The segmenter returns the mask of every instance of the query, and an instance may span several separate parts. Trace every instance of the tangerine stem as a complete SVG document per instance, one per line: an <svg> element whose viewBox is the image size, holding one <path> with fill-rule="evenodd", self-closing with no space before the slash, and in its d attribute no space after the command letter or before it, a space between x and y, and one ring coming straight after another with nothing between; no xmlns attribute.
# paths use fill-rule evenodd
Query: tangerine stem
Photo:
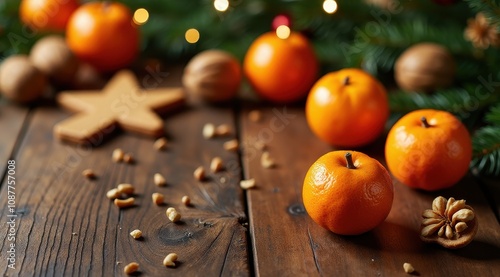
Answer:
<svg viewBox="0 0 500 277"><path fill-rule="evenodd" d="M347 75L344 79L342 84L345 86L349 85L350 83L350 77L348 76Z"/></svg>
<svg viewBox="0 0 500 277"><path fill-rule="evenodd" d="M421 119L422 125L424 128L428 128L432 126L428 123L428 122L426 118L426 117L423 116Z"/></svg>
<svg viewBox="0 0 500 277"><path fill-rule="evenodd" d="M356 167L353 162L352 158L352 154L349 152L348 151L345 155L346 162L347 164L347 168L352 169L356 169Z"/></svg>

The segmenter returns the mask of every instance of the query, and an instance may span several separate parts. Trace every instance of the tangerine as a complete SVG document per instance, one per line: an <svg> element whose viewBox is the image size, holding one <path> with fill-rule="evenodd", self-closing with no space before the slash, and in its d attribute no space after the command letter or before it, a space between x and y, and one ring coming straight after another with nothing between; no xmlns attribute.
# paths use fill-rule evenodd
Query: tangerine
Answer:
<svg viewBox="0 0 500 277"><path fill-rule="evenodd" d="M402 183L411 187L431 191L439 190L453 186L467 173L472 157L472 144L470 134L460 120L449 112L429 109L424 109L408 113L395 123L389 132L385 147L385 155L388 167L393 176Z"/></svg>
<svg viewBox="0 0 500 277"><path fill-rule="evenodd" d="M19 8L20 18L23 23L38 31L64 31L68 21L73 12L77 9L79 4L77 0L22 0Z"/></svg>
<svg viewBox="0 0 500 277"><path fill-rule="evenodd" d="M393 201L394 191L391 177L386 169L376 160L361 152L349 151L333 151L324 155L312 164L307 173L304 181L302 195L305 208L312 219L321 226L337 234L346 235L357 235L368 231L374 228L384 221L391 209Z"/></svg>
<svg viewBox="0 0 500 277"><path fill-rule="evenodd" d="M347 147L357 147L365 145L373 141L383 132L389 113L389 108L386 89L378 80L360 69L349 68L326 74L315 83L308 96L306 104L306 116L308 124L314 134L322 140L332 145Z"/></svg>
<svg viewBox="0 0 500 277"><path fill-rule="evenodd" d="M104 72L115 71L128 65L135 60L138 53L139 45L139 35L137 27L132 19L132 14L129 8L122 4L115 2L106 2L93 2L85 4L78 8L71 17L68 23L66 34L68 46L80 59L92 65L99 71Z"/></svg>
<svg viewBox="0 0 500 277"><path fill-rule="evenodd" d="M291 32L288 38L279 38L275 32L269 32L260 36L252 43L245 56L243 65L245 74L249 82L259 95L266 99L274 102L283 103L292 102L305 97L308 91L316 79L318 68L318 63L313 48L305 37L299 33L295 32Z"/></svg>

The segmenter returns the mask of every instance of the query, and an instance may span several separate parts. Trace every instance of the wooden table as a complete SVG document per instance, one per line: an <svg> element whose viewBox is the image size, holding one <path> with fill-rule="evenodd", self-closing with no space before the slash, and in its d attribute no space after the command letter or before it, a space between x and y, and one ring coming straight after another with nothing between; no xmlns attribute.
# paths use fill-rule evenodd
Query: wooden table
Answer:
<svg viewBox="0 0 500 277"><path fill-rule="evenodd" d="M52 126L71 115L54 105L42 105L31 109L14 106L0 100L0 170L2 178L0 209L3 223L15 219L15 269L7 268L7 258L12 256L8 224L2 224L0 274L7 276L102 276L123 275L123 266L131 262L139 262L141 276L177 275L182 276L404 276L403 263L410 262L420 276L500 276L500 182L496 180L479 180L469 175L453 188L433 193L412 190L394 180L395 196L392 210L386 221L374 230L360 236L339 236L322 229L309 218L302 205L301 194L303 178L310 164L321 155L333 149L313 136L306 124L302 105L265 105L244 101L225 107L191 104L177 112L167 115L165 123L170 148L162 153L154 149L152 139L119 132L99 147L79 147L61 143L53 138ZM448 250L436 245L423 244L419 238L420 213L430 207L432 199L439 195L464 199L476 210L480 225L475 241L461 250ZM132 183L136 188L136 207L120 210L104 194L119 183ZM198 182L193 177L194 168L202 165L208 168L211 159L219 155L226 165L223 172L209 175L207 182ZM205 123L228 124L234 129L230 137L207 140L203 138L201 130ZM265 170L260 164L261 150L256 147L256 141L264 142L278 167ZM111 162L111 153L117 147L133 154L137 161L133 165ZM8 217L8 176L15 177L15 217ZM360 150L383 161L384 138ZM162 265L163 258L172 251L180 255L177 268L167 268ZM165 209L174 206L182 215L182 222L174 224L166 218ZM239 138L241 145L239 153L224 151L223 143L232 138ZM255 177L257 188L246 191L239 188L239 180ZM166 206L152 205L151 197L152 192L160 192L166 195ZM180 85L180 73L173 73L163 81L163 86ZM256 123L248 120L248 112L258 108L263 114L263 121ZM162 173L167 180L167 187L158 187L153 184L154 173ZM99 177L95 180L87 180L82 175L82 170L92 168ZM136 241L128 234L135 229L143 230L144 238ZM180 203L183 195L191 196L192 206L187 208ZM9 160L15 161L15 174L7 172Z"/></svg>

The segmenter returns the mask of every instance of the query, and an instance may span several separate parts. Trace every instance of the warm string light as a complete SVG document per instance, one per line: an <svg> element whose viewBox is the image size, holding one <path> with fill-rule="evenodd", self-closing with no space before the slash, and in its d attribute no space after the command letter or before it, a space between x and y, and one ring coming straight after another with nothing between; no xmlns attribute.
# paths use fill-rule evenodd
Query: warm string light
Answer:
<svg viewBox="0 0 500 277"><path fill-rule="evenodd" d="M134 13L133 19L134 23L138 25L142 25L146 23L148 21L149 17L149 13L146 9L142 8L138 8Z"/></svg>
<svg viewBox="0 0 500 277"><path fill-rule="evenodd" d="M291 31L289 27L285 25L281 25L276 28L276 35L281 39L287 39L290 35Z"/></svg>
<svg viewBox="0 0 500 277"><path fill-rule="evenodd" d="M214 7L217 11L224 12L229 8L229 1L227 0L214 0Z"/></svg>
<svg viewBox="0 0 500 277"><path fill-rule="evenodd" d="M199 38L200 38L200 34L198 30L194 28L190 28L192 29L188 29L185 34L185 38L187 42L193 44L197 42L198 42Z"/></svg>
<svg viewBox="0 0 500 277"><path fill-rule="evenodd" d="M338 5L336 1L334 0L324 0L323 4L323 8L326 13L331 14L335 13L337 11Z"/></svg>

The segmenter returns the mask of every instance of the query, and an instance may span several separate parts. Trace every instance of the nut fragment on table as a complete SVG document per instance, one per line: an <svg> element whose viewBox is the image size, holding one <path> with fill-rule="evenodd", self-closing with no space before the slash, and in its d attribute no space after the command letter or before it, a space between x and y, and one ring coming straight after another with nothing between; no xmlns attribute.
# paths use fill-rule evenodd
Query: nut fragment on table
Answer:
<svg viewBox="0 0 500 277"><path fill-rule="evenodd" d="M132 197L125 199L114 199L114 205L120 208L125 208L130 207L134 205L135 199Z"/></svg>
<svg viewBox="0 0 500 277"><path fill-rule="evenodd" d="M112 161L118 163L123 161L124 155L125 154L122 149L118 148L112 152Z"/></svg>
<svg viewBox="0 0 500 277"><path fill-rule="evenodd" d="M265 168L272 168L276 166L275 160L270 157L270 153L266 151L262 153L261 158L261 166Z"/></svg>
<svg viewBox="0 0 500 277"><path fill-rule="evenodd" d="M238 151L239 145L239 143L237 139L233 139L233 140L226 141L223 145L223 148L228 151Z"/></svg>
<svg viewBox="0 0 500 277"><path fill-rule="evenodd" d="M261 112L258 110L253 110L249 112L248 115L249 120L253 122L259 122L261 120L262 116Z"/></svg>
<svg viewBox="0 0 500 277"><path fill-rule="evenodd" d="M135 239L138 239L142 237L142 231L138 229L134 229L136 230L131 231L130 235Z"/></svg>
<svg viewBox="0 0 500 277"><path fill-rule="evenodd" d="M109 199L112 199L113 200L120 197L120 193L117 188L114 188L110 190L106 193L106 197Z"/></svg>
<svg viewBox="0 0 500 277"><path fill-rule="evenodd" d="M157 186L161 187L166 185L166 179L159 173L155 173L154 176L154 184Z"/></svg>
<svg viewBox="0 0 500 277"><path fill-rule="evenodd" d="M166 138L164 137L160 137L162 138L159 138L154 142L153 147L157 150L161 151L166 149L167 147L168 142Z"/></svg>
<svg viewBox="0 0 500 277"><path fill-rule="evenodd" d="M180 212L179 214L176 209L172 207L169 207L166 212L166 214L170 221L174 222L174 223L179 221L181 218Z"/></svg>
<svg viewBox="0 0 500 277"><path fill-rule="evenodd" d="M467 205L465 200L455 200L452 196L448 199L440 196L433 200L432 205L432 209L425 210L422 214L421 230L420 237L425 242L435 242L447 248L454 249L464 247L472 241L478 229L478 222L473 209Z"/></svg>
<svg viewBox="0 0 500 277"><path fill-rule="evenodd" d="M227 136L231 134L231 127L227 124L221 124L215 128L215 134L218 136Z"/></svg>
<svg viewBox="0 0 500 277"><path fill-rule="evenodd" d="M211 162L210 166L210 170L214 173L216 173L222 170L223 168L223 163L221 158L219 157L214 157Z"/></svg>
<svg viewBox="0 0 500 277"><path fill-rule="evenodd" d="M139 264L135 262L134 262L127 264L124 268L124 273L128 275L131 275L137 272L139 268Z"/></svg>
<svg viewBox="0 0 500 277"><path fill-rule="evenodd" d="M184 195L181 200L182 203L186 206L190 206L191 202L191 201L189 197L190 196Z"/></svg>
<svg viewBox="0 0 500 277"><path fill-rule="evenodd" d="M204 138L207 139L213 138L215 135L215 125L211 123L208 123L203 126L202 133Z"/></svg>
<svg viewBox="0 0 500 277"><path fill-rule="evenodd" d="M135 163L135 160L132 154L131 153L127 153L123 155L123 161L128 164L132 164Z"/></svg>
<svg viewBox="0 0 500 277"><path fill-rule="evenodd" d="M160 193L153 193L152 196L152 200L154 204L158 205L162 205L164 202L164 195Z"/></svg>
<svg viewBox="0 0 500 277"><path fill-rule="evenodd" d="M95 179L96 177L96 175L92 169L85 169L84 171L83 169L82 175L88 179Z"/></svg>
<svg viewBox="0 0 500 277"><path fill-rule="evenodd" d="M170 253L165 257L163 261L163 265L169 267L174 267L176 266L175 262L177 261L178 257L179 256L175 253Z"/></svg>
<svg viewBox="0 0 500 277"><path fill-rule="evenodd" d="M118 193L121 193L129 195L133 194L135 189L133 185L124 183L123 184L119 184L117 187Z"/></svg>
<svg viewBox="0 0 500 277"><path fill-rule="evenodd" d="M245 189L250 189L255 187L256 185L255 179L254 178L250 178L252 179L242 180L240 182L240 186L241 188L247 190Z"/></svg>
<svg viewBox="0 0 500 277"><path fill-rule="evenodd" d="M198 169L197 167L193 173L194 178L199 181L201 181L205 180L205 170L203 166L199 166Z"/></svg>
<svg viewBox="0 0 500 277"><path fill-rule="evenodd" d="M413 266L409 263L404 263L403 266L405 272L409 274L413 273L415 270Z"/></svg>

